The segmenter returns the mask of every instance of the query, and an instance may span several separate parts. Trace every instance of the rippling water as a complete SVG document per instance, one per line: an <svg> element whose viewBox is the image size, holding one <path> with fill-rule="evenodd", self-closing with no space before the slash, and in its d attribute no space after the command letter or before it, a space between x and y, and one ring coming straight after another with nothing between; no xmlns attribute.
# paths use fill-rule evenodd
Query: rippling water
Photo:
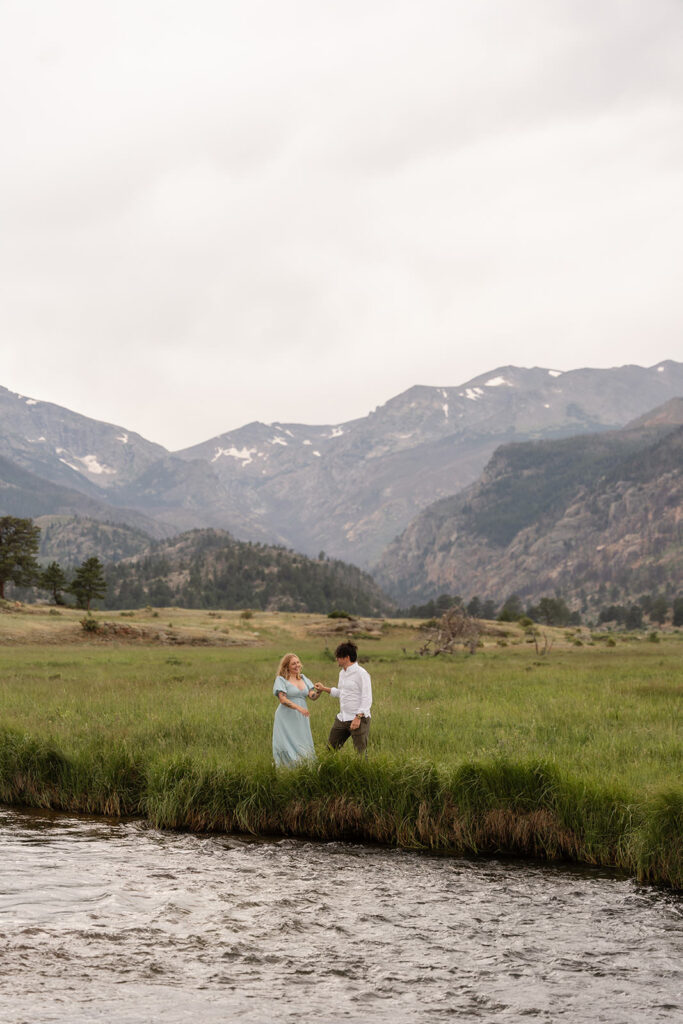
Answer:
<svg viewBox="0 0 683 1024"><path fill-rule="evenodd" d="M318 1021L488 1021L647 1022L680 1020L683 983L683 918L680 898L602 873L493 861L472 862L345 844L315 844L297 841L262 842L158 832L138 822L117 823L0 811L0 1019L4 1023L198 1021L291 1022Z"/></svg>

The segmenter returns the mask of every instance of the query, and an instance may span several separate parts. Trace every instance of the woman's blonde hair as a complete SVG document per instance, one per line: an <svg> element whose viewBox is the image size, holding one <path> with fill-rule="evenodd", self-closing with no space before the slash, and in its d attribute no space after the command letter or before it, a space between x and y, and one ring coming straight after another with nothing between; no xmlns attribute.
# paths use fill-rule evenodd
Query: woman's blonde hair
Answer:
<svg viewBox="0 0 683 1024"><path fill-rule="evenodd" d="M299 658L295 653L291 652L284 655L281 660L278 669L278 675L288 679L289 673L288 668L292 658ZM300 678L301 674L297 677Z"/></svg>

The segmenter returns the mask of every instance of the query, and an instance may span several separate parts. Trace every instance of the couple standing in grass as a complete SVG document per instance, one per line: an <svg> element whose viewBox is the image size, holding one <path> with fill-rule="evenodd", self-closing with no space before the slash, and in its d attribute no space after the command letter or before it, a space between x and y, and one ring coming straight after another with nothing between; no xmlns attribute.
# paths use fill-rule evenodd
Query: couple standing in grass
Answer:
<svg viewBox="0 0 683 1024"><path fill-rule="evenodd" d="M316 700L324 691L340 701L340 710L336 717L328 738L328 747L337 751L351 736L356 753L366 754L370 724L370 712L372 701L371 679L369 674L357 661L357 647L351 642L343 642L336 648L335 657L340 670L337 687L327 687L319 682L314 684L303 674L301 660L293 653L286 654L281 660L273 690L279 701L275 716L273 734L273 757L277 766L289 766L315 755L306 700Z"/></svg>

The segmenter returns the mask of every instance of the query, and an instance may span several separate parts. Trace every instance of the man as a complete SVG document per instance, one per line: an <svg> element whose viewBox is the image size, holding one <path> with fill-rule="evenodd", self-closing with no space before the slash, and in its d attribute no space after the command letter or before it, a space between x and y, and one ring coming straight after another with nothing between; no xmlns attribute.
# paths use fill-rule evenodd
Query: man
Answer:
<svg viewBox="0 0 683 1024"><path fill-rule="evenodd" d="M357 663L357 647L351 642L343 642L336 648L335 656L340 669L338 686L329 688L318 682L314 685L317 692L325 692L340 700L340 710L334 722L328 738L328 746L335 750L340 749L351 735L355 751L361 755L366 755L370 724L370 711L372 700L371 679L369 673Z"/></svg>

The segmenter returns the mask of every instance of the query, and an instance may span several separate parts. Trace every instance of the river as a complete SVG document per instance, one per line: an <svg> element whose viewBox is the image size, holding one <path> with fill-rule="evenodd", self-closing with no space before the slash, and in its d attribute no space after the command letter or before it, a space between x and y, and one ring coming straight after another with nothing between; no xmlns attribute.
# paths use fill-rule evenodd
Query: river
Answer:
<svg viewBox="0 0 683 1024"><path fill-rule="evenodd" d="M683 903L680 896L601 871L497 860L470 861L340 843L320 844L292 840L252 841L232 836L205 836L157 831L138 821L116 822L0 809L0 1020L5 1024L180 1022L379 1022L613 1022L617 1024L680 1020L683 984Z"/></svg>

